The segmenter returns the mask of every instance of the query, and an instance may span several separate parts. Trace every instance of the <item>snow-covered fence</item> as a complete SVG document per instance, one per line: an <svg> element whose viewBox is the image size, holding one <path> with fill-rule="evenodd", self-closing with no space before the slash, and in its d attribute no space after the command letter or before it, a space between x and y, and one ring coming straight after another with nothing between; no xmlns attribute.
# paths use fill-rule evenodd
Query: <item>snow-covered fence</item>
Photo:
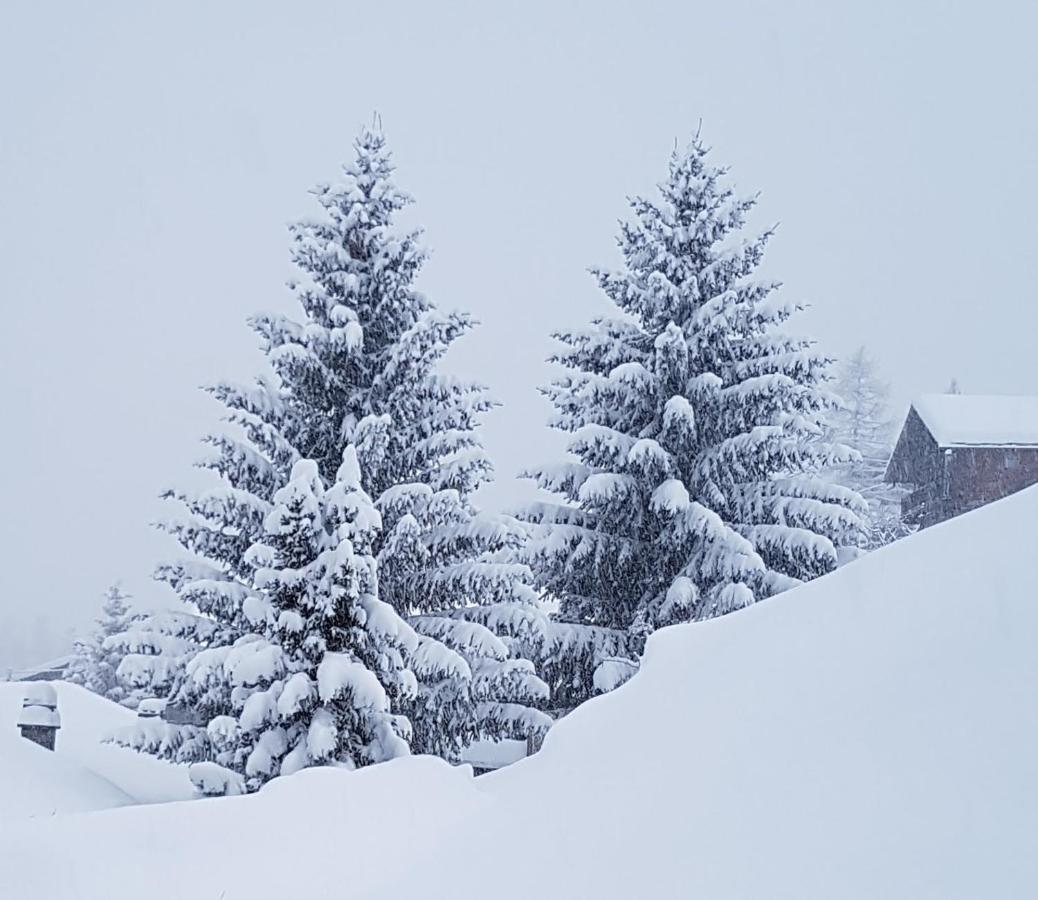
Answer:
<svg viewBox="0 0 1038 900"><path fill-rule="evenodd" d="M23 699L22 710L18 723L21 736L28 739L49 750L55 750L56 734L61 725L60 715L57 709L57 695L53 686L45 681L27 684Z"/></svg>

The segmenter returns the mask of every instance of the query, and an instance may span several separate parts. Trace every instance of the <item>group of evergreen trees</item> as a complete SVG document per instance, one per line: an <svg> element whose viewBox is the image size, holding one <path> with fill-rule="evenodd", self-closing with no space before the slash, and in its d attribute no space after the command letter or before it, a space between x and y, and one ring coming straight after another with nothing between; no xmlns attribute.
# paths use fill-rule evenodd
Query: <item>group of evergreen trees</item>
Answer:
<svg viewBox="0 0 1038 900"><path fill-rule="evenodd" d="M108 645L121 651L120 679L166 700L166 718L142 721L118 740L137 749L189 763L201 791L237 793L311 764L360 766L415 751L456 761L474 739L540 738L558 713L620 683L635 670L647 635L661 626L726 614L835 569L842 548L867 544L870 504L831 474L870 459L833 438L866 444L827 423L842 408L825 387L830 359L781 328L797 307L777 299L778 284L756 274L771 233L746 234L746 218L756 200L738 196L699 138L673 153L657 199L637 199L619 237L623 268L594 273L616 314L558 336L563 374L548 390L556 427L571 434L567 461L530 472L545 498L516 517L481 513L471 498L493 472L478 435L479 416L494 405L484 385L443 375L439 360L472 323L464 314L442 312L413 287L426 256L418 231L399 230L394 220L411 201L393 182L391 160L381 133L364 129L340 178L313 191L319 210L291 229L299 315L253 317L267 372L250 384L216 383L208 390L224 407L227 427L206 436L210 490L168 493L179 512L162 525L184 552L157 570L182 602L182 611L135 621Z"/></svg>

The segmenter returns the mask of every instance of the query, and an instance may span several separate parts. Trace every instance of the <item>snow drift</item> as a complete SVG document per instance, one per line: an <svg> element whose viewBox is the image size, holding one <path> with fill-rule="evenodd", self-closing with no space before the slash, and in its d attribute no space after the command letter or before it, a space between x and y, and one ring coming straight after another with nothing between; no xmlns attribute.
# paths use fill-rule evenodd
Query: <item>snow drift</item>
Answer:
<svg viewBox="0 0 1038 900"><path fill-rule="evenodd" d="M297 895L378 898L682 897L723 898L1021 898L1038 896L1038 652L1038 599L1035 595L1038 489L1031 489L873 554L835 574L723 619L667 629L653 636L641 672L616 692L587 704L553 730L539 755L477 781L430 758L403 759L355 773L320 769L277 780L256 796L123 809L86 816L17 823L0 831L0 896L39 898L211 896L237 900Z"/></svg>
<svg viewBox="0 0 1038 900"><path fill-rule="evenodd" d="M76 685L54 681L61 723L54 753L43 749L20 737L16 726L25 692L31 683L0 683L0 820L104 809L134 803L148 803L191 798L194 794L185 768L102 743L111 732L136 720L136 713Z"/></svg>
<svg viewBox="0 0 1038 900"><path fill-rule="evenodd" d="M107 809L132 803L133 799L114 784L66 756L59 755L15 734L5 733L0 738L0 814L5 822L17 819Z"/></svg>

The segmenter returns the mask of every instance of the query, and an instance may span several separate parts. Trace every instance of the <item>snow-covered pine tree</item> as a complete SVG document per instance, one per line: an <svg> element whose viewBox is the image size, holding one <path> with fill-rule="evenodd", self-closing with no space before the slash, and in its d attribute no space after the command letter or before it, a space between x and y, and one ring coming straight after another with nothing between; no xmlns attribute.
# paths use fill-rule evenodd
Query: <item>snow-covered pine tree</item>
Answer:
<svg viewBox="0 0 1038 900"><path fill-rule="evenodd" d="M300 456L285 436L286 422L276 383L261 377L250 387L218 382L206 390L224 405L227 428L207 434L202 440L212 449L197 465L212 476L213 486L198 492L169 491L163 496L179 505L178 513L157 524L181 546L184 556L157 566L156 577L173 588L182 604L181 611L156 613L118 639L129 654L120 675L140 696L164 698L170 713L163 722L141 722L113 734L116 743L180 762L212 761L221 758L221 749L212 744L206 726L214 718L234 714L233 684L222 676L222 669L196 657L209 649L218 653L250 633L262 620L264 605L252 587L254 569L245 553L263 534L263 523L274 494Z"/></svg>
<svg viewBox="0 0 1038 900"><path fill-rule="evenodd" d="M561 497L558 503L539 503L527 513L535 534L523 553L536 575L536 585L559 600L559 621L628 634L634 653L646 634L665 624L722 615L834 569L839 545L859 542L866 505L855 492L815 477L825 467L850 459L852 452L822 440L821 419L834 401L823 386L829 361L806 340L785 336L780 327L798 307L775 298L778 282L754 275L773 230L747 236L743 228L757 198L738 197L698 136L683 150L674 150L658 200L633 199L633 220L622 224L619 244L625 262L622 270L592 272L620 315L594 321L589 329L555 335L564 347L554 360L571 371L546 390L556 410L552 425L572 434L569 461L531 473L543 488Z"/></svg>
<svg viewBox="0 0 1038 900"><path fill-rule="evenodd" d="M217 627L197 641L204 654L183 665L171 688L170 701L193 709L199 723L235 714L234 687L214 660L260 624L263 605L254 588L255 568L245 551L260 539L273 496L300 458L313 459L326 482L334 478L344 446L355 445L368 491L385 522L373 549L378 561L382 597L415 627L428 658L441 657L447 648L463 655L469 669L436 676L429 666L414 701L402 700L400 712L412 719L414 750L454 759L475 737L519 737L546 729L551 719L537 709L548 691L519 650L533 643L544 623L536 594L525 584L529 570L504 558L524 534L514 519L477 514L470 496L492 473L475 428L479 415L493 405L483 386L442 375L437 366L452 342L472 326L466 315L440 313L412 284L425 258L417 231L397 233L392 220L411 200L393 185L391 160L382 135L365 129L355 143L356 156L337 182L314 190L322 214L293 226L293 257L301 276L291 286L301 305L302 319L260 315L251 320L274 375L247 386L221 382L209 390L227 409L231 430L207 437L215 452L201 465L220 476L223 485L199 494L169 493L182 507L182 514L163 525L188 553L188 559L161 567L159 573L188 605ZM200 749L200 759L220 759L225 751L192 738L176 744Z"/></svg>
<svg viewBox="0 0 1038 900"><path fill-rule="evenodd" d="M472 678L421 680L416 702L404 710L413 724L415 750L454 759L465 745L477 737L521 737L544 730L551 720L534 708L546 698L547 688L518 650L543 623L536 595L525 583L530 572L505 557L522 537L522 529L508 517L482 515L472 506L471 495L493 472L476 430L479 415L494 405L482 385L442 375L437 366L452 343L473 325L467 315L439 312L412 284L426 258L418 231L397 232L394 217L413 201L395 186L390 156L381 133L364 129L355 144L356 156L337 182L319 186L314 192L322 213L293 226L293 258L300 276L292 285L304 314L300 323L279 315L252 320L280 382L286 414L300 426L290 439L300 452L316 460L324 478L332 477L343 444L356 445L367 489L384 519L384 530L375 543L382 597L405 617L426 642L440 643L464 656Z"/></svg>
<svg viewBox="0 0 1038 900"><path fill-rule="evenodd" d="M255 590L264 609L261 628L218 654L225 677L235 685L235 715L216 717L207 725L214 745L223 748L230 773L216 785L235 784L234 773L244 776L245 789L255 789L273 777L313 765L332 764L353 768L408 754L411 731L406 717L392 711L417 693L417 680L409 666L418 653L419 637L378 594L377 565L371 551L382 520L362 487L355 448L347 447L334 485L326 492L316 464L308 459L295 463L288 483L274 495L271 510L265 518L265 538L247 551L255 566ZM203 791L214 782L211 765L194 770L195 781ZM451 664L464 669L465 662L450 652Z"/></svg>
<svg viewBox="0 0 1038 900"><path fill-rule="evenodd" d="M901 521L900 506L902 489L884 482L883 477L893 448L894 428L889 412L889 386L880 376L876 363L863 345L837 368L836 391L844 402L830 414L829 425L833 439L858 451L859 457L836 467L831 473L833 480L858 492L868 502L869 510L866 549L873 549L911 533L913 529Z"/></svg>
<svg viewBox="0 0 1038 900"><path fill-rule="evenodd" d="M73 657L65 678L115 702L132 701L131 693L116 675L124 654L120 648L106 643L111 636L125 632L135 618L127 602L131 596L123 592L118 584L113 584L105 592L96 629L86 640L75 642Z"/></svg>
<svg viewBox="0 0 1038 900"><path fill-rule="evenodd" d="M286 415L277 382L261 376L251 386L220 382L205 389L225 407L225 427L202 438L211 450L197 465L214 476L214 486L199 492L168 491L164 496L180 505L179 513L159 523L159 527L173 536L187 555L157 567L156 577L172 586L187 611L172 621L159 622L150 633L157 641L159 659L149 659L147 652L137 657L137 679L142 680L154 669L154 695L164 697L177 714L168 718L159 753L182 762L222 760L225 752L211 741L208 722L235 713L234 685L213 660L262 623L266 606L253 587L255 569L247 555L248 549L262 538L273 495L284 482L300 455L291 442L293 424ZM132 746L140 733L131 732ZM149 724L149 735L159 731Z"/></svg>

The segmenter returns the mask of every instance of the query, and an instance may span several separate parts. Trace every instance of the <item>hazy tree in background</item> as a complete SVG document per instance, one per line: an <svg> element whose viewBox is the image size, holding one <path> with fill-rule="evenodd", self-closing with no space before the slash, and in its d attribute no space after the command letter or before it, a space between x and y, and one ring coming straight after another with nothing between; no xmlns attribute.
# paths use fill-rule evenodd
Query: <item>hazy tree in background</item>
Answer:
<svg viewBox="0 0 1038 900"><path fill-rule="evenodd" d="M874 549L910 533L913 529L902 522L900 503L904 490L883 480L896 435L896 425L891 416L889 406L890 386L881 378L877 364L863 345L838 366L835 390L843 404L832 412L829 421L832 439L858 450L859 457L831 469L833 480L855 490L867 500L869 525L865 541L865 549Z"/></svg>
<svg viewBox="0 0 1038 900"><path fill-rule="evenodd" d="M117 674L125 654L124 649L107 641L110 637L124 633L135 618L129 606L130 595L123 592L117 583L106 590L95 632L85 640L75 642L72 658L65 678L115 702L124 702L130 693Z"/></svg>

